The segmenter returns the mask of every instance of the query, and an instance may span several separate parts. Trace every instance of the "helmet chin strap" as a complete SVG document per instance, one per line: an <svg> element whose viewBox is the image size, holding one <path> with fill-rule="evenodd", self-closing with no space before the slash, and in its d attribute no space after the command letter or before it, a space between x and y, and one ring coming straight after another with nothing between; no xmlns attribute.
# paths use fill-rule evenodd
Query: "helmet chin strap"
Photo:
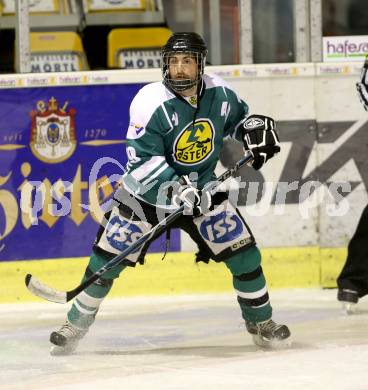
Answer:
<svg viewBox="0 0 368 390"><path fill-rule="evenodd" d="M166 77L170 74L168 68L165 73L164 81L165 85L169 86L171 89L178 93L188 90L192 88L196 85L197 85L200 80L200 77L198 80L198 76L196 79L176 79L168 77Z"/></svg>
<svg viewBox="0 0 368 390"><path fill-rule="evenodd" d="M197 84L197 80L185 79L168 79L169 85L170 83L171 88L177 92L183 92L192 88Z"/></svg>

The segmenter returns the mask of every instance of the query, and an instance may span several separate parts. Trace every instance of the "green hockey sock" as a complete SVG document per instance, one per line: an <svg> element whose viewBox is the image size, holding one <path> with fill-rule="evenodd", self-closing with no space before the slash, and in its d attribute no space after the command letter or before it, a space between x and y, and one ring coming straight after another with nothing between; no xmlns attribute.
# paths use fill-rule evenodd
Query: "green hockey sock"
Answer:
<svg viewBox="0 0 368 390"><path fill-rule="evenodd" d="M111 270L110 273L111 278L104 277L110 272L103 274L104 278L99 278L76 297L67 316L69 321L75 326L82 329L87 329L94 321L100 305L111 289L113 284L113 278L116 278L125 267L120 265L118 270ZM84 276L83 281L87 279L96 271L104 265L109 259L105 258L99 254L93 252L90 258L90 260Z"/></svg>
<svg viewBox="0 0 368 390"><path fill-rule="evenodd" d="M227 260L225 263L230 270L233 276L233 284L241 310L243 319L253 323L268 320L272 315L272 308L270 304L267 288L261 265L261 255L258 248L254 246L245 251L238 254Z"/></svg>

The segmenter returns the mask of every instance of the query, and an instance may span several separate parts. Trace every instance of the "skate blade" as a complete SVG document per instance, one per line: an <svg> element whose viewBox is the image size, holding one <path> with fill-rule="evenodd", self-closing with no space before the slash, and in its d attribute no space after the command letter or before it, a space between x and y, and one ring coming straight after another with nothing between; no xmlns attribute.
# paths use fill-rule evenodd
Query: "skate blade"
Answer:
<svg viewBox="0 0 368 390"><path fill-rule="evenodd" d="M76 350L78 343L73 343L73 344L65 346L62 346L52 345L50 349L50 355L53 356L65 356L70 355Z"/></svg>
<svg viewBox="0 0 368 390"><path fill-rule="evenodd" d="M259 335L252 335L253 340L254 344L262 348L269 349L286 349L291 347L292 343L290 336L286 339L282 340L270 340L266 339Z"/></svg>
<svg viewBox="0 0 368 390"><path fill-rule="evenodd" d="M358 310L357 309L357 304L355 303L347 302L343 302L342 304L342 308L343 312L347 315L352 315L357 314Z"/></svg>

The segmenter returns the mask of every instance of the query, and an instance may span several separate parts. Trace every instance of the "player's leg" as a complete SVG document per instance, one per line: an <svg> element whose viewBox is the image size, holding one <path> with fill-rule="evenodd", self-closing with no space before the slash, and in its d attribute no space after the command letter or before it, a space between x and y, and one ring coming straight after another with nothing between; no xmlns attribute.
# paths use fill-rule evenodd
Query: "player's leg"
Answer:
<svg viewBox="0 0 368 390"><path fill-rule="evenodd" d="M259 250L256 246L252 246L244 251L240 252L223 262L231 272L233 277L233 285L237 295L237 299L241 309L243 319L245 320L247 331L253 335L253 339L256 344L262 346L273 346L289 338L290 332L287 326L275 323L272 319L272 309L267 288L266 282L261 265L261 254Z"/></svg>
<svg viewBox="0 0 368 390"><path fill-rule="evenodd" d="M255 336L254 340L257 344L266 345L276 341L286 340L290 336L290 332L286 325L279 325L272 321L272 309L270 303L265 279L261 266L261 254L256 246L252 233L239 212L228 200L226 193L215 194L214 203L218 205L209 213L194 219L192 229L186 229L200 249L197 260L206 261L211 258L217 261L223 261L231 272L233 276L233 283L244 320L248 331Z"/></svg>
<svg viewBox="0 0 368 390"><path fill-rule="evenodd" d="M355 232L348 245L348 253L346 261L342 270L337 280L338 290L338 300L343 302L348 312L351 310L353 305L357 303L359 298L365 296L368 292L368 246L366 242L368 235L368 204L364 209Z"/></svg>
<svg viewBox="0 0 368 390"><path fill-rule="evenodd" d="M108 294L112 287L114 279L119 277L120 274L127 265L134 266L143 256L149 244L148 242L142 249L127 256L127 258L122 264L115 267L107 272L76 297L67 315L67 319L60 329L51 333L50 340L53 345L50 353L54 355L61 354L69 354L75 350L80 339L83 338L94 321L100 306L104 299ZM87 279L110 260L131 244L135 239L149 230L152 225L148 222L137 217L138 213L137 208L130 205L115 202L110 212L106 214L106 224L100 228L96 238L94 248L84 275L83 279Z"/></svg>
<svg viewBox="0 0 368 390"><path fill-rule="evenodd" d="M107 296L113 284L113 280L118 277L120 273L126 266L122 265L115 268L106 273L103 278L99 278L76 297L72 304L71 308L67 314L67 319L60 329L51 333L50 337L50 341L53 345L50 351L52 355L71 354L77 347L79 340L83 338L94 321L100 306L105 297ZM84 275L83 280L88 278L108 261L111 259L111 255L96 248L92 253Z"/></svg>

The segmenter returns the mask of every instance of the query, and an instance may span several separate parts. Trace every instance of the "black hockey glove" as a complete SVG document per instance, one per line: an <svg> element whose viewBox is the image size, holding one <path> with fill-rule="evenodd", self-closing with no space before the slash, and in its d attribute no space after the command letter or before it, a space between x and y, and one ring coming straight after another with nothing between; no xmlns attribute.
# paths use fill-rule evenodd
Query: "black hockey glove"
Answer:
<svg viewBox="0 0 368 390"><path fill-rule="evenodd" d="M280 151L280 144L275 128L275 123L273 119L269 117L261 115L251 115L244 121L242 125L244 148L251 151L254 157L252 165L254 169L258 170L271 158Z"/></svg>
<svg viewBox="0 0 368 390"><path fill-rule="evenodd" d="M362 103L365 110L368 111L368 56L367 56L364 63L361 74L361 81L357 83L356 84L356 89L357 87L359 97Z"/></svg>
<svg viewBox="0 0 368 390"><path fill-rule="evenodd" d="M172 196L172 202L175 206L180 207L183 203L185 207L184 215L192 215L195 217L197 217L208 211L211 206L212 202L212 198L211 194L207 191L198 190L191 182L188 176L184 175L179 178L179 184L178 188L174 192Z"/></svg>

